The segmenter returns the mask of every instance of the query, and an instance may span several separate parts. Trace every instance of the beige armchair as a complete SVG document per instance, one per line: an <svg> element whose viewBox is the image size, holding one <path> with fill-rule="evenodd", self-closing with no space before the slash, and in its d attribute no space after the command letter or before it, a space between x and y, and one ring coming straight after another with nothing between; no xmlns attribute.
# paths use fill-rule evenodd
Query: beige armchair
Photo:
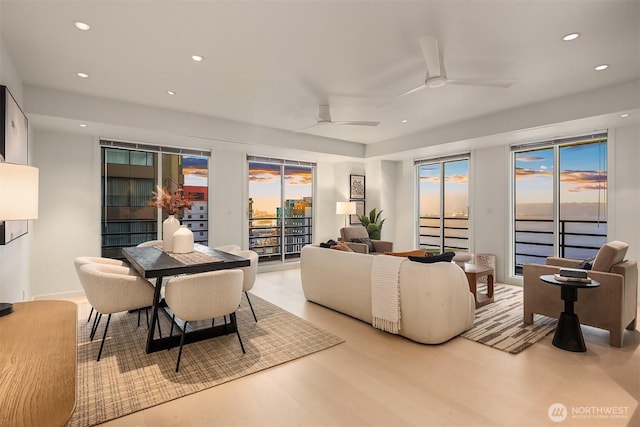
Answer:
<svg viewBox="0 0 640 427"><path fill-rule="evenodd" d="M589 277L601 283L601 287L578 290L578 299L575 304L575 312L578 316L581 324L588 325L610 331L610 346L621 347L623 343L624 329L633 330L636 328L638 275L636 260L624 260L628 247L626 243L614 240L604 245L599 251L588 274ZM524 276L524 324L533 324L533 314L540 314L554 318L558 318L564 306L561 296L560 287L542 282L539 276L559 273L560 267L576 268L581 260L563 258L549 257L544 265L538 264L525 264L523 272Z"/></svg>
<svg viewBox="0 0 640 427"><path fill-rule="evenodd" d="M357 240L362 239L366 241L369 237L368 233L365 227L361 225L354 226L342 227L340 231L342 241L348 245L354 252L369 254L380 254L393 251L393 243L388 241L376 240L370 240L373 248L372 251L367 243L359 242Z"/></svg>

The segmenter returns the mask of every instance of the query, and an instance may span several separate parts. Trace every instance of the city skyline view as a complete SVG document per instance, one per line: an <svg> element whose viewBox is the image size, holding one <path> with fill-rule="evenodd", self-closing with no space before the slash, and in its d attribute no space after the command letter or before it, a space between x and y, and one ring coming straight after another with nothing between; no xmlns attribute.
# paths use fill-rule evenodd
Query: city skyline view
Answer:
<svg viewBox="0 0 640 427"><path fill-rule="evenodd" d="M270 163L249 162L249 197L253 199L253 212L265 212L269 215L276 216L277 210L281 205L281 192L284 188L284 200L301 200L312 197L313 193L312 183L313 179L313 175L312 168L308 166L284 165L284 177L281 171L282 165Z"/></svg>

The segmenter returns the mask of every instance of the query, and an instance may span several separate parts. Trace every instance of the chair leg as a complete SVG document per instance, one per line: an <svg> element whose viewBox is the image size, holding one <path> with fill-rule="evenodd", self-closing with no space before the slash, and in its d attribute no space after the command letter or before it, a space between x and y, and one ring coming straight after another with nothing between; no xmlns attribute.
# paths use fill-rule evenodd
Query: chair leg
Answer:
<svg viewBox="0 0 640 427"><path fill-rule="evenodd" d="M111 316L109 313L106 325L104 331L102 340L99 351L97 359L97 361L100 361L101 355L103 348L108 329Z"/></svg>
<svg viewBox="0 0 640 427"><path fill-rule="evenodd" d="M149 327L149 307L145 307L146 321L148 329Z"/></svg>
<svg viewBox="0 0 640 427"><path fill-rule="evenodd" d="M90 341L93 341L96 331L101 319L102 314L96 311L96 315L94 317L94 321L92 327L92 329L90 335Z"/></svg>
<svg viewBox="0 0 640 427"><path fill-rule="evenodd" d="M251 302L247 291L243 292L245 293L246 297L252 312L254 319L255 322L257 322L257 318L253 307Z"/></svg>
<svg viewBox="0 0 640 427"><path fill-rule="evenodd" d="M160 325L160 317L158 314L157 319L157 325L159 337L161 340L162 336L162 333Z"/></svg>
<svg viewBox="0 0 640 427"><path fill-rule="evenodd" d="M94 308L92 306L91 309L90 313L88 317L87 323L89 323L94 312Z"/></svg>
<svg viewBox="0 0 640 427"><path fill-rule="evenodd" d="M243 343L240 336L238 326L236 317L236 313L235 312L230 314L231 321L235 328L238 339L243 353L244 354L246 353L244 348Z"/></svg>
<svg viewBox="0 0 640 427"><path fill-rule="evenodd" d="M137 326L139 329L140 323L140 309L137 309ZM148 327L148 324L147 325Z"/></svg>
<svg viewBox="0 0 640 427"><path fill-rule="evenodd" d="M172 321L170 331L169 340L167 350L169 351L171 348L171 343L172 333L175 321L175 315L172 316Z"/></svg>
<svg viewBox="0 0 640 427"><path fill-rule="evenodd" d="M182 333L181 337L180 346L175 372L178 372L183 348L184 340L186 333L187 321L185 321L184 324Z"/></svg>

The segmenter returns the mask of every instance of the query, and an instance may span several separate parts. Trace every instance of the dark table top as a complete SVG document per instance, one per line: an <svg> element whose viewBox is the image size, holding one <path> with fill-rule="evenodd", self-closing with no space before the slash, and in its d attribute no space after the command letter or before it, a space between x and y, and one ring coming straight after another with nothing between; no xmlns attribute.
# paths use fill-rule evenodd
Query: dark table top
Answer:
<svg viewBox="0 0 640 427"><path fill-rule="evenodd" d="M590 283L583 282L577 281L562 281L556 280L554 275L540 275L540 280L547 283L562 286L569 286L579 288L586 288L599 287L601 282L591 279Z"/></svg>
<svg viewBox="0 0 640 427"><path fill-rule="evenodd" d="M193 263L185 262L180 261L156 247L135 247L123 248L122 252L126 258L141 276L145 278L154 278L189 273L198 273L226 269L245 267L250 265L250 260L227 252L221 251L199 244L195 244L194 248L196 252L214 257L210 260L205 259L208 257L202 257L197 261Z"/></svg>

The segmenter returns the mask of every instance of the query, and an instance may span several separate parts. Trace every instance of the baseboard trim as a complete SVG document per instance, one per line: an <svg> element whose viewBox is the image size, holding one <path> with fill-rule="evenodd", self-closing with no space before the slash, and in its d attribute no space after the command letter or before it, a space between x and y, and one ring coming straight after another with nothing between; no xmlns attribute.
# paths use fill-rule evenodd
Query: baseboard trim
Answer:
<svg viewBox="0 0 640 427"><path fill-rule="evenodd" d="M85 295L84 291L74 291L70 292L67 292L51 294L36 295L31 298L32 301L43 300L61 300L73 298L84 297Z"/></svg>

